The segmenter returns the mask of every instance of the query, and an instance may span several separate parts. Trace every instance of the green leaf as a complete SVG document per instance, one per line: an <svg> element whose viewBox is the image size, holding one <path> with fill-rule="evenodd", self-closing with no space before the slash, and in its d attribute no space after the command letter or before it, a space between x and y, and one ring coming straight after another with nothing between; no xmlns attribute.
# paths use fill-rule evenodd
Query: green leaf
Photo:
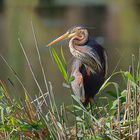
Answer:
<svg viewBox="0 0 140 140"><path fill-rule="evenodd" d="M64 54L62 46L61 47L61 55L65 65L67 65L67 64Z"/></svg>
<svg viewBox="0 0 140 140"><path fill-rule="evenodd" d="M77 116L76 119L77 122L82 122L84 121L80 118L82 117Z"/></svg>
<svg viewBox="0 0 140 140"><path fill-rule="evenodd" d="M131 73L127 71L125 72L124 73L125 77L131 81L134 81L134 79Z"/></svg>
<svg viewBox="0 0 140 140"><path fill-rule="evenodd" d="M62 131L63 129L63 128L61 124L62 123L56 122L58 126Z"/></svg>
<svg viewBox="0 0 140 140"><path fill-rule="evenodd" d="M69 81L68 78L69 80L67 72L64 66L63 65L63 64L56 52L54 48L51 49L51 50L54 58L57 64L60 71L63 75L64 79L68 82Z"/></svg>
<svg viewBox="0 0 140 140"><path fill-rule="evenodd" d="M112 105L111 109L116 109L116 108L118 104L118 99L113 102L113 107Z"/></svg>
<svg viewBox="0 0 140 140"><path fill-rule="evenodd" d="M79 110L83 110L82 109L80 106L74 105L75 109Z"/></svg>
<svg viewBox="0 0 140 140"><path fill-rule="evenodd" d="M106 80L101 87L99 91L99 93L105 89L106 87L110 85L109 79L110 81L111 77L111 76L107 79Z"/></svg>
<svg viewBox="0 0 140 140"><path fill-rule="evenodd" d="M10 119L13 126L15 125L16 121L17 120L13 117L10 118Z"/></svg>
<svg viewBox="0 0 140 140"><path fill-rule="evenodd" d="M69 79L69 83L70 83L75 80L75 77L73 76L72 75Z"/></svg>
<svg viewBox="0 0 140 140"><path fill-rule="evenodd" d="M107 93L111 96L115 98L117 98L117 96L116 92L112 91L107 91Z"/></svg>
<svg viewBox="0 0 140 140"><path fill-rule="evenodd" d="M25 100L28 101L29 101L29 98L26 92L25 93Z"/></svg>
<svg viewBox="0 0 140 140"><path fill-rule="evenodd" d="M21 125L21 130L24 131L31 131L32 130L32 126L27 124L23 124L25 125Z"/></svg>
<svg viewBox="0 0 140 140"><path fill-rule="evenodd" d="M3 109L0 105L0 115L2 123L3 125L4 123L4 107Z"/></svg>
<svg viewBox="0 0 140 140"><path fill-rule="evenodd" d="M122 97L126 97L126 94L127 92L128 91L124 90L120 93Z"/></svg>
<svg viewBox="0 0 140 140"><path fill-rule="evenodd" d="M138 82L140 81L140 74L137 74L136 79L137 83Z"/></svg>

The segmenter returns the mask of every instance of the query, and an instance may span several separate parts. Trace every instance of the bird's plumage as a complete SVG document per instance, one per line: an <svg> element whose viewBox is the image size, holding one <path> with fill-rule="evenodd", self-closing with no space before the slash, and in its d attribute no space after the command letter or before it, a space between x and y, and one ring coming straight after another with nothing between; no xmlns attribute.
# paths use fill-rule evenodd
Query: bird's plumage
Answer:
<svg viewBox="0 0 140 140"><path fill-rule="evenodd" d="M84 27L78 26L74 26L76 27L71 28L64 34L55 40L48 44L48 46L50 46L62 40L66 39L70 39L69 44L70 51L73 56L73 58L71 64L68 66L70 66L70 70L71 76L75 77L75 79L71 82L71 86L75 94L84 105L87 105L90 101L97 93L104 82L107 69L107 56L105 51L103 47L96 42L94 38L90 37L88 32L86 28Z"/></svg>
<svg viewBox="0 0 140 140"><path fill-rule="evenodd" d="M84 105L87 105L92 98L97 94L105 79L105 77L107 69L107 56L105 51L104 48L95 41L94 38L89 38L87 42L82 46L81 47L85 48L88 50L85 54L88 59L86 60L90 62L86 64L86 63L81 60L83 59L79 59L75 57L74 57L71 63L71 76L75 76L75 80L71 83L72 88L74 92L78 97ZM89 57L90 56L92 57Z"/></svg>

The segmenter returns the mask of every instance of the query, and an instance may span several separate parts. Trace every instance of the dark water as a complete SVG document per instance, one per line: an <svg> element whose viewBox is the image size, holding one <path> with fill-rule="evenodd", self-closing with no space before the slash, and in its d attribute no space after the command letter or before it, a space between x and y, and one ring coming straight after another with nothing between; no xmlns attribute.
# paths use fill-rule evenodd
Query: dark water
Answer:
<svg viewBox="0 0 140 140"><path fill-rule="evenodd" d="M35 48L33 35L31 27L31 21L33 22L35 30L39 48L41 54L42 60L46 75L48 81L51 81L56 100L59 104L64 101L68 104L70 95L68 89L62 86L64 80L55 63L53 62L49 52L49 49L44 46L57 37L63 34L68 29L72 26L77 25L82 25L86 26L90 28L90 35L95 37L98 42L103 45L106 49L108 54L108 58L109 66L108 74L109 76L116 66L118 62L117 70L124 69L122 70L127 70L129 65L131 62L131 57L134 53L137 61L138 57L138 51L140 40L140 20L139 15L140 9L139 5L135 2L124 2L100 3L95 3L82 5L78 4L63 4L63 2L57 5L57 2L54 6L53 1L46 5L45 1L35 1L27 2L9 1L0 3L1 7L0 14L0 53L6 58L8 62L15 70L19 74L21 79L32 96L39 93L39 92L30 72L25 59L23 55L22 51L18 42L18 38L20 38L26 51L31 63L36 76L44 92L45 92L45 89L36 51ZM4 81L7 85L9 91L12 95L22 97L24 93L20 85L17 81L15 77L10 71L6 65L0 59L0 79ZM60 46L62 45L67 60L68 62L71 57L68 46L68 41L64 41L54 46L58 53L60 54ZM10 84L8 78L13 82L17 90L15 91Z"/></svg>

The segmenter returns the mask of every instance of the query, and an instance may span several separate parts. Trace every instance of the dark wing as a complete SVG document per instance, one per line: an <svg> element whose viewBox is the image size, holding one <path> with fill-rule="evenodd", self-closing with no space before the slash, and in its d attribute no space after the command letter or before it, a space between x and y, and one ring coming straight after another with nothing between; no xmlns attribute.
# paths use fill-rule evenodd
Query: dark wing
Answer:
<svg viewBox="0 0 140 140"><path fill-rule="evenodd" d="M98 92L103 83L104 83L105 77L107 73L107 55L105 49L94 40L92 39L93 40L89 40L84 47L88 48L90 51L87 51L86 53L90 58L89 60L94 64L90 65L82 65L80 68L80 72L83 76L83 82L85 93L85 103L86 105L89 101L91 97L92 99Z"/></svg>
<svg viewBox="0 0 140 140"><path fill-rule="evenodd" d="M96 42L94 38L90 38L88 42L87 41L87 45L91 50L91 52L89 53L94 54L95 58L94 56L93 60L94 58L98 66L99 64L99 62L101 66L100 69L101 67L101 72L104 76L105 77L107 73L108 66L107 61L107 54L105 50L101 45Z"/></svg>
<svg viewBox="0 0 140 140"><path fill-rule="evenodd" d="M81 60L75 58L75 59L72 60L70 65L71 67L71 76L74 76L75 79L71 82L71 86L74 93L78 98L84 105L87 105L91 98L93 98L96 93L97 93L103 82L102 76L98 73L92 72L90 67L86 66L88 65L83 64Z"/></svg>

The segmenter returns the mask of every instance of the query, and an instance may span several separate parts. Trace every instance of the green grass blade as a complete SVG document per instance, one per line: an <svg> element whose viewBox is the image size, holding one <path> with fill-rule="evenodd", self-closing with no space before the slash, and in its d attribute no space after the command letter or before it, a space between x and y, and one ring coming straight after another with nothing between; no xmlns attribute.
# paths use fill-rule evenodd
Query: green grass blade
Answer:
<svg viewBox="0 0 140 140"><path fill-rule="evenodd" d="M67 64L64 53L62 46L61 47L61 55L64 62L65 66L67 66Z"/></svg>
<svg viewBox="0 0 140 140"><path fill-rule="evenodd" d="M67 72L62 62L56 52L54 48L50 49L52 50L52 53L55 60L61 73L62 73L64 78L68 83L68 78L69 80Z"/></svg>

